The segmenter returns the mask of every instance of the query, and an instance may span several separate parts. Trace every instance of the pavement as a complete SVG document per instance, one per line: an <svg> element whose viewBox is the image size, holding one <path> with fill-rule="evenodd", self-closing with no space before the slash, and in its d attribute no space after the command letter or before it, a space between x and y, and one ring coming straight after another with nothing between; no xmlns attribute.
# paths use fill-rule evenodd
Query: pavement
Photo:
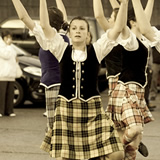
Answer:
<svg viewBox="0 0 160 160"><path fill-rule="evenodd" d="M27 103L23 106L19 108L15 108L15 113L18 115L15 117L9 117L3 116L5 117L0 118L0 160L55 160L54 158L50 158L48 154L43 151L39 148L44 137L46 125L46 117L43 117L43 113L45 110L45 106L36 106L32 104L29 103L31 102L25 102ZM147 147L149 151L149 155L148 157L144 157L138 153L137 152L137 156L136 160L160 160L160 94L158 94L158 95L155 102L154 102L157 107L152 113L155 119L155 121L150 123L145 126L144 131L143 142ZM106 106L107 102L107 91L101 92L103 105Z"/></svg>

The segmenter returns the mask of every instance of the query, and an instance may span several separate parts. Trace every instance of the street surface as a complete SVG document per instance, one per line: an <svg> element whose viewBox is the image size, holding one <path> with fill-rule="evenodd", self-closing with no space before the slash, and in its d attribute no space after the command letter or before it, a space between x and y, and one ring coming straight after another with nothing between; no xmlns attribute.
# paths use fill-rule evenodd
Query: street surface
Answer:
<svg viewBox="0 0 160 160"><path fill-rule="evenodd" d="M15 117L9 117L3 116L5 117L0 118L0 160L55 160L52 158L50 158L48 154L41 150L40 149L39 147L44 137L46 125L46 117L43 117L43 113L45 110L45 106L36 106L29 103L27 103L27 104L19 108L15 108L15 113L18 115ZM146 157L144 157L138 153L137 155L137 159L135 160L160 160L160 93L157 98L155 103L157 107L152 113L155 119L155 121L146 125L144 131L143 143L148 147L149 152L149 156L145 158ZM102 96L102 101L105 107L107 103L107 91L105 91L101 94Z"/></svg>

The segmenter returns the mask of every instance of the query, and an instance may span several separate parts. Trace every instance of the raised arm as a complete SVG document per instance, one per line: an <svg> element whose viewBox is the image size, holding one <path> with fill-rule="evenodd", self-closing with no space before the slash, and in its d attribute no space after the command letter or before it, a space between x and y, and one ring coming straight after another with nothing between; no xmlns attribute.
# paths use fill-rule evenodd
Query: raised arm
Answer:
<svg viewBox="0 0 160 160"><path fill-rule="evenodd" d="M110 31L109 34L109 38L113 40L116 40L119 35L124 29L126 26L127 17L128 5L128 0L120 0L121 4L120 2L120 6L119 11L117 17L115 21L115 23L113 27Z"/></svg>
<svg viewBox="0 0 160 160"><path fill-rule="evenodd" d="M144 11L140 0L132 0L133 7L135 12L136 18L141 34L142 34L151 41L154 41L154 33L151 27L151 25Z"/></svg>
<svg viewBox="0 0 160 160"><path fill-rule="evenodd" d="M23 5L20 0L12 0L14 6L18 15L19 19L23 21L27 27L31 30L33 30L33 29L35 25L34 21L31 19Z"/></svg>
<svg viewBox="0 0 160 160"><path fill-rule="evenodd" d="M152 14L154 4L154 0L148 0L145 10L146 17L148 18L149 22L150 22Z"/></svg>
<svg viewBox="0 0 160 160"><path fill-rule="evenodd" d="M40 24L47 39L52 39L55 35L56 31L52 29L52 27L50 25L47 6L46 0L40 0Z"/></svg>
<svg viewBox="0 0 160 160"><path fill-rule="evenodd" d="M64 20L67 21L68 21L67 14L65 7L62 0L56 0L56 4L58 9L61 10L62 14L63 12Z"/></svg>
<svg viewBox="0 0 160 160"><path fill-rule="evenodd" d="M103 8L101 0L93 0L93 5L94 15L97 21L101 28L105 31L110 28L110 26L104 14Z"/></svg>

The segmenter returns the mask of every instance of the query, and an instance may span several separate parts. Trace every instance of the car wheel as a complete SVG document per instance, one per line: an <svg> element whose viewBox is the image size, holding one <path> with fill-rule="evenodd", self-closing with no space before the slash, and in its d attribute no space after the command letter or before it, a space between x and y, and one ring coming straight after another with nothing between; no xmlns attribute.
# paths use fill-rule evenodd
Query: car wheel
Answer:
<svg viewBox="0 0 160 160"><path fill-rule="evenodd" d="M45 103L45 94L44 87L39 86L39 81L35 81L31 84L33 85L30 85L30 88L29 93L30 91L29 99L33 104L37 104L40 105L40 104L44 105Z"/></svg>
<svg viewBox="0 0 160 160"><path fill-rule="evenodd" d="M14 87L14 102L13 100L14 104L14 107L19 107L17 106L23 105L25 98L24 99L25 95L24 97L24 91L22 86L20 82L16 81L15 80Z"/></svg>

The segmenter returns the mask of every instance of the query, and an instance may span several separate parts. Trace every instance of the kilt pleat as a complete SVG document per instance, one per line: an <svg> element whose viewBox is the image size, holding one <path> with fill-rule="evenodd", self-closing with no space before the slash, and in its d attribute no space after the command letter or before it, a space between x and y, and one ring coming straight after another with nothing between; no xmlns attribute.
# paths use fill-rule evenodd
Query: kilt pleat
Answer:
<svg viewBox="0 0 160 160"><path fill-rule="evenodd" d="M47 131L50 127L52 130L53 126L54 118L54 113L55 109L56 99L57 99L60 87L58 84L57 86L56 86L49 88L45 88L45 93L46 103L47 119Z"/></svg>
<svg viewBox="0 0 160 160"><path fill-rule="evenodd" d="M95 98L87 102L82 101L78 99L74 100L70 102L65 101L62 97L57 99L55 114L55 121L53 125L53 129L49 130L40 148L45 151L49 153L51 157L55 157L56 158L61 157L71 159L87 159L101 156L106 155L110 153L118 151L123 150L123 146L120 141L117 131L115 129L113 121L106 115L104 110L102 106L101 99L99 98Z"/></svg>
<svg viewBox="0 0 160 160"><path fill-rule="evenodd" d="M127 128L131 127L135 125L139 125L144 126L144 124L148 123L154 120L154 119L146 104L144 96L144 89L139 86L135 84L130 84L124 85L120 83L119 82L113 91L109 99L108 105L105 112L106 112L107 116L108 116L114 121L116 128Z"/></svg>

